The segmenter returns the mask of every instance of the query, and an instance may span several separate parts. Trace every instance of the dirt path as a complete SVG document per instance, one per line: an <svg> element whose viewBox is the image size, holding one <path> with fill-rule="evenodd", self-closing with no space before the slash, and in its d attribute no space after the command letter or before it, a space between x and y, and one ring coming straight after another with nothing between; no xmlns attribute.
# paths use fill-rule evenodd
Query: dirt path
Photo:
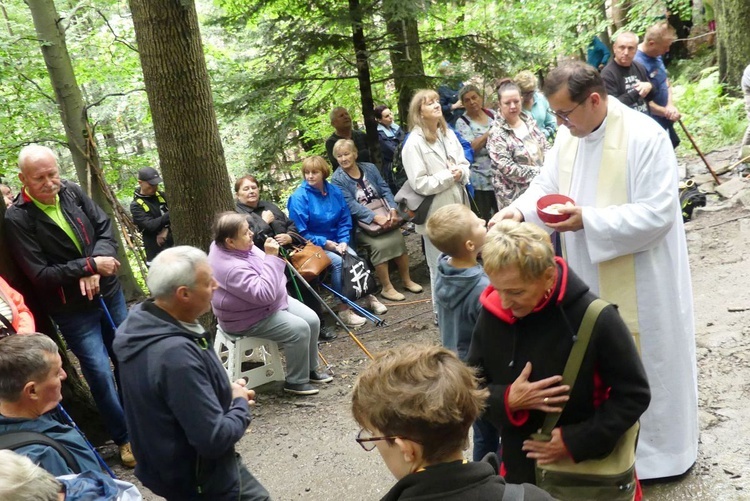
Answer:
<svg viewBox="0 0 750 501"><path fill-rule="evenodd" d="M692 270L699 377L701 435L698 462L684 478L670 483L645 487L645 499L657 501L692 499L703 500L750 500L750 353L750 266L747 249L750 245L750 212L736 206L713 212L702 212L686 225ZM303 398L286 397L278 386L262 389L252 424L238 447L248 467L268 489L275 500L378 500L395 482L376 452L366 453L353 440L358 429L349 412L349 393L354 379L366 362L366 356L341 332L339 339L322 347L322 352L332 364L336 377L318 396ZM382 328L366 326L356 334L371 352L410 341L439 343L439 334L432 322L431 303L418 302L413 304L393 306L384 317L390 325ZM416 280L423 284L429 283L416 236L410 236L409 245ZM418 295L406 293L408 301L430 298L428 290ZM119 471L125 479L134 480L131 473ZM143 489L144 499L158 499ZM727 157L726 152L716 152L716 159ZM687 170L699 169L694 162Z"/></svg>

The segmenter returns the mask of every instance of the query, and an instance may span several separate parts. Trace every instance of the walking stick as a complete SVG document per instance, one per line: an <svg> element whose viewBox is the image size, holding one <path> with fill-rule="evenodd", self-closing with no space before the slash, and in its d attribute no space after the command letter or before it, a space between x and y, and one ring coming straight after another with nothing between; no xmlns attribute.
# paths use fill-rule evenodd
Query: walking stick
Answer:
<svg viewBox="0 0 750 501"><path fill-rule="evenodd" d="M288 267L295 278L297 280L305 286L315 299L319 301L322 306L331 314L338 324L344 328L349 336L362 351L366 354L368 358L373 359L373 357L367 349L348 327L330 307L323 300L314 289L299 273L291 264L288 260L285 260Z"/></svg>
<svg viewBox="0 0 750 501"><path fill-rule="evenodd" d="M722 184L715 172L712 168L708 162L706 158L697 145L690 133L689 133L681 119L679 119L678 122L682 128L686 136L689 140L694 148L697 152L709 171L717 185Z"/></svg>
<svg viewBox="0 0 750 501"><path fill-rule="evenodd" d="M106 463L98 452L89 441L77 425L72 418L62 406L61 404L58 404L57 409L63 417L67 420L68 424L76 430L81 436L84 440L89 449L93 452L97 459L100 465L113 479L118 479L114 473Z"/></svg>

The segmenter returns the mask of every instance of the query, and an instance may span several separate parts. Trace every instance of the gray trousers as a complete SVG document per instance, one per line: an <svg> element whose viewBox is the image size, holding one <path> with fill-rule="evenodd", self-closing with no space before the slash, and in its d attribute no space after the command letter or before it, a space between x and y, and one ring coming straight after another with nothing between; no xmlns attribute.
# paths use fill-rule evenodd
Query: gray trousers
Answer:
<svg viewBox="0 0 750 501"><path fill-rule="evenodd" d="M435 291L435 280L437 275L438 265L438 259L440 255L440 251L434 246L426 235L422 235L425 249L425 259L429 270L431 289L433 298L432 303L433 312L437 315L437 307L434 299Z"/></svg>
<svg viewBox="0 0 750 501"><path fill-rule="evenodd" d="M253 337L265 339L280 343L283 347L287 364L286 373L286 381L291 384L301 384L309 382L309 372L316 369L318 365L318 357L317 346L320 329L320 320L314 311L296 299L290 296L288 300L288 308L277 312L257 323L248 330L232 334L236 336Z"/></svg>

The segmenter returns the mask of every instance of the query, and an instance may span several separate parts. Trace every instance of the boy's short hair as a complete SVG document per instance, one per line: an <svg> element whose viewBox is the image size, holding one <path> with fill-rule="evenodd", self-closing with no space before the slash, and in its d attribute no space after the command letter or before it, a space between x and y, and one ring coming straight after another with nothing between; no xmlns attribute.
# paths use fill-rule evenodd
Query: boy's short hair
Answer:
<svg viewBox="0 0 750 501"><path fill-rule="evenodd" d="M469 429L484 409L489 393L487 389L480 389L474 369L467 366L452 352L440 346L409 344L377 353L374 360L359 376L354 386L352 398L352 410L355 420L363 427L376 429L385 435L402 437L421 444L425 461L432 463L439 462L465 447Z"/></svg>
<svg viewBox="0 0 750 501"><path fill-rule="evenodd" d="M443 206L434 212L428 219L426 223L426 235L435 247L440 251L452 257L461 254L465 251L464 243L471 233L471 216L473 213L470 208L462 204L455 203Z"/></svg>

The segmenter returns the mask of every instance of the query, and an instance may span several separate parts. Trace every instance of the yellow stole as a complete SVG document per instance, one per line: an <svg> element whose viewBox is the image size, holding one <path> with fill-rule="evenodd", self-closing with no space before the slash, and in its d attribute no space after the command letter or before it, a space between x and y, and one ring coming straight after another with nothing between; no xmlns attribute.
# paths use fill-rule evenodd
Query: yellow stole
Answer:
<svg viewBox="0 0 750 501"><path fill-rule="evenodd" d="M597 182L596 207L601 208L628 203L627 158L628 132L623 115L624 106L615 104L615 98L609 98L602 156ZM599 296L605 300L618 306L619 312L634 337L637 346L640 351L634 255L628 254L598 264L599 286ZM559 147L558 160L559 187L560 193L567 196L569 194L573 168L579 144L579 139L568 134L564 139L558 136ZM564 233L562 233L563 251L565 255Z"/></svg>

